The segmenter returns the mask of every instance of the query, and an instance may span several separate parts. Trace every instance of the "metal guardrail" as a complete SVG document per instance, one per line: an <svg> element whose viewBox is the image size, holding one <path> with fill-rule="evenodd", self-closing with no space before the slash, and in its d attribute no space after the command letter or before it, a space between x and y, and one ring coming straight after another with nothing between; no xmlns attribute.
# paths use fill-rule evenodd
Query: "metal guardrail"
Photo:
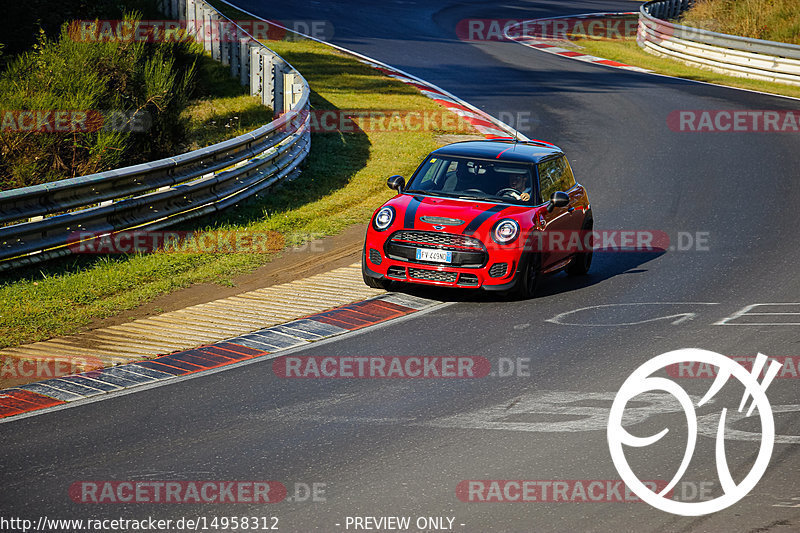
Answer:
<svg viewBox="0 0 800 533"><path fill-rule="evenodd" d="M260 96L279 118L251 132L211 146L165 159L60 181L0 192L0 236L0 271L7 270L68 254L78 235L92 234L99 238L110 233L128 230L154 230L227 208L271 186L296 171L310 150L309 109L310 90L307 82L292 66L202 0L162 0L162 7L166 15L187 22L187 27L212 32L200 38L211 56L230 66L232 75L250 87L251 94ZM234 38L213 38L213 30L223 28L235 30Z"/></svg>
<svg viewBox="0 0 800 533"><path fill-rule="evenodd" d="M674 18L691 6L694 0L655 0L643 4L640 9L637 39L639 46L656 55L670 57L691 65L724 74L800 86L800 46L791 44L724 34L667 22L663 18Z"/></svg>

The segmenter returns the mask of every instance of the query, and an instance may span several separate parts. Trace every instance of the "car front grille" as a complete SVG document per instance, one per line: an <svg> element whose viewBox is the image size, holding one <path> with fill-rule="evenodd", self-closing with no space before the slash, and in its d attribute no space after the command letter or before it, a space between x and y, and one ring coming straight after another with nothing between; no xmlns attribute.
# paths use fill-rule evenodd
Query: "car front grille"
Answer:
<svg viewBox="0 0 800 533"><path fill-rule="evenodd" d="M459 273L453 272L439 271L413 268L409 268L408 273L410 278L431 281L452 283L456 281Z"/></svg>
<svg viewBox="0 0 800 533"><path fill-rule="evenodd" d="M411 262L420 264L441 265L442 263L427 261L417 261L416 256L416 249L421 248L444 250L452 252L451 260L448 265L467 268L476 268L484 266L488 259L488 254L482 242L475 238L459 234L455 234L408 230L402 230L394 233L387 241L385 247L385 255L395 260Z"/></svg>
<svg viewBox="0 0 800 533"><path fill-rule="evenodd" d="M391 242L395 242L412 245L431 245L441 249L456 251L464 250L473 251L483 251L483 244L477 239L463 235L457 234L401 230L392 235Z"/></svg>

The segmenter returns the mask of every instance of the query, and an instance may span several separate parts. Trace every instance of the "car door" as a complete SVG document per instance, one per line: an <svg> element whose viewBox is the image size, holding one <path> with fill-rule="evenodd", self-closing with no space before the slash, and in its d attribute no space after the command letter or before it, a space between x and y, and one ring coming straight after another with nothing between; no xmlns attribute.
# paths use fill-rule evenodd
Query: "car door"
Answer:
<svg viewBox="0 0 800 533"><path fill-rule="evenodd" d="M577 233L581 228L583 217L583 212L574 208L582 202L583 188L575 186L575 181L570 167L565 157L561 155L541 162L537 166L537 172L539 181L540 203L548 202L552 194L557 191L566 192L570 197L570 204L565 207L555 207L552 212L543 211L541 215L544 219L544 232L541 249L542 253L542 265L545 270L565 260L576 251L575 246Z"/></svg>

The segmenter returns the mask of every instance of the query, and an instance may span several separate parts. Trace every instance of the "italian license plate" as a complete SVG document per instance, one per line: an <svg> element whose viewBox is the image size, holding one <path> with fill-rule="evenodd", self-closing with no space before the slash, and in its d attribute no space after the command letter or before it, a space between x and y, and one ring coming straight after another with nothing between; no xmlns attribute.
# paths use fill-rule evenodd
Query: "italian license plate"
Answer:
<svg viewBox="0 0 800 533"><path fill-rule="evenodd" d="M416 259L420 261L426 261L446 263L452 263L452 251L417 248L416 251Z"/></svg>

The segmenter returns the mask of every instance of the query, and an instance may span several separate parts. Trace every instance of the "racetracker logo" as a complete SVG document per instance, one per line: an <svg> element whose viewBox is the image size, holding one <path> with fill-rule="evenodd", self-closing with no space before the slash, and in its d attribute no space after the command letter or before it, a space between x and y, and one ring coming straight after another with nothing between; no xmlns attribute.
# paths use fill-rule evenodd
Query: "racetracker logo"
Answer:
<svg viewBox="0 0 800 533"><path fill-rule="evenodd" d="M730 358L718 353L697 349L682 349L662 354L648 361L635 370L625 381L614 399L609 416L607 438L612 459L625 484L647 503L663 511L682 516L700 516L724 509L739 501L753 489L767 469L774 444L775 428L772 409L765 392L780 369L780 363L772 361L767 368L762 381L757 381L769 358L759 353L750 371ZM752 397L746 416L750 416L754 410L758 410L762 433L761 446L750 470L738 484L733 479L726 460L725 448L727 407L721 410L716 435L716 466L723 495L707 501L695 502L684 502L668 499L668 494L681 479L692 461L697 440L698 422L693 400L685 390L672 380L652 376L657 372L668 367L688 363L699 363L718 367L719 371L705 395L697 403L697 407L708 404L733 376L745 387L737 412L742 412ZM657 491L640 481L627 461L624 447L641 448L653 445L669 433L669 427L652 436L631 435L622 425L626 405L640 395L660 390L674 396L684 411L688 428L687 442L683 458L673 478L664 489Z"/></svg>
<svg viewBox="0 0 800 533"><path fill-rule="evenodd" d="M686 361L681 363L668 366L665 370L669 376L676 378L715 378L719 373L719 367L709 363L705 363L697 361ZM774 379L796 379L800 377L800 356L771 356L770 359L777 362L780 367ZM752 373L758 357L730 357L730 359L745 368L747 371ZM763 368L757 376L764 377Z"/></svg>
<svg viewBox="0 0 800 533"><path fill-rule="evenodd" d="M626 487L622 480L465 480L458 483L455 493L460 501L470 503L481 502L550 503L595 503L604 502L623 503L640 502L641 500ZM666 481L645 481L644 483L654 491L663 489L666 485Z"/></svg>
<svg viewBox="0 0 800 533"><path fill-rule="evenodd" d="M93 43L112 42L177 42L189 39L202 43L237 43L252 38L262 41L299 40L307 36L315 39L330 40L334 35L332 22L324 20L291 20L275 21L253 20L195 20L83 20L71 22L69 29L69 34L73 41Z"/></svg>
<svg viewBox="0 0 800 533"><path fill-rule="evenodd" d="M449 133L475 134L477 130L470 121L445 109L422 111L398 110L377 110L373 111L357 110L315 110L296 112L290 112L287 116L298 117L292 121L288 121L282 128L288 131L294 128L293 124L298 120L304 121L308 119L308 129L313 133L397 132L447 131ZM487 125L493 126L486 118L470 111L461 111L464 115Z"/></svg>
<svg viewBox="0 0 800 533"><path fill-rule="evenodd" d="M491 370L491 364L487 358L478 356L349 356L342 357L323 356L287 356L274 359L272 369L276 376L284 378L318 378L385 379L433 379L480 378L488 376Z"/></svg>
<svg viewBox="0 0 800 533"><path fill-rule="evenodd" d="M24 110L7 110L0 110L0 133L88 133L102 131L132 132L137 133L146 131L152 126L152 120L150 114L143 110L137 111L101 110L64 110L54 109Z"/></svg>
<svg viewBox="0 0 800 533"><path fill-rule="evenodd" d="M721 132L796 133L800 132L800 111L758 110L674 110L667 116L667 125L672 132L691 132L696 133Z"/></svg>
<svg viewBox="0 0 800 533"><path fill-rule="evenodd" d="M69 486L69 496L75 503L93 503L97 504L120 503L152 503L171 504L194 503L234 503L265 504L281 502L287 497L287 489L281 482L275 481L78 481Z"/></svg>
<svg viewBox="0 0 800 533"><path fill-rule="evenodd" d="M285 245L285 239L280 233L274 232L259 233L240 231L212 231L199 233L180 231L141 231L135 230L104 234L93 232L74 232L68 238L69 248L72 253L85 254L114 254L149 253L160 251L171 253L273 253L281 250Z"/></svg>
<svg viewBox="0 0 800 533"><path fill-rule="evenodd" d="M529 39L536 40L558 39L563 40L575 40L588 38L610 40L629 39L636 36L638 23L636 17L620 15L603 17L566 17L554 19L529 20L501 19L461 19L456 26L456 35L460 40L469 42L519 40Z"/></svg>
<svg viewBox="0 0 800 533"><path fill-rule="evenodd" d="M659 230L625 230L565 231L548 229L544 231L532 231L524 246L525 251L577 253L588 252L621 252L710 251L710 236L708 232L693 232L679 231L673 240L666 232ZM486 247L492 249L508 249L508 245L501 245L487 238ZM542 229L546 224L543 218L538 227ZM522 246L521 242L515 244Z"/></svg>
<svg viewBox="0 0 800 533"><path fill-rule="evenodd" d="M67 360L45 356L38 358L21 358L4 355L0 357L0 381L10 381L23 379L30 380L36 380L62 377L103 368L103 363L99 359L79 356L71 357Z"/></svg>

